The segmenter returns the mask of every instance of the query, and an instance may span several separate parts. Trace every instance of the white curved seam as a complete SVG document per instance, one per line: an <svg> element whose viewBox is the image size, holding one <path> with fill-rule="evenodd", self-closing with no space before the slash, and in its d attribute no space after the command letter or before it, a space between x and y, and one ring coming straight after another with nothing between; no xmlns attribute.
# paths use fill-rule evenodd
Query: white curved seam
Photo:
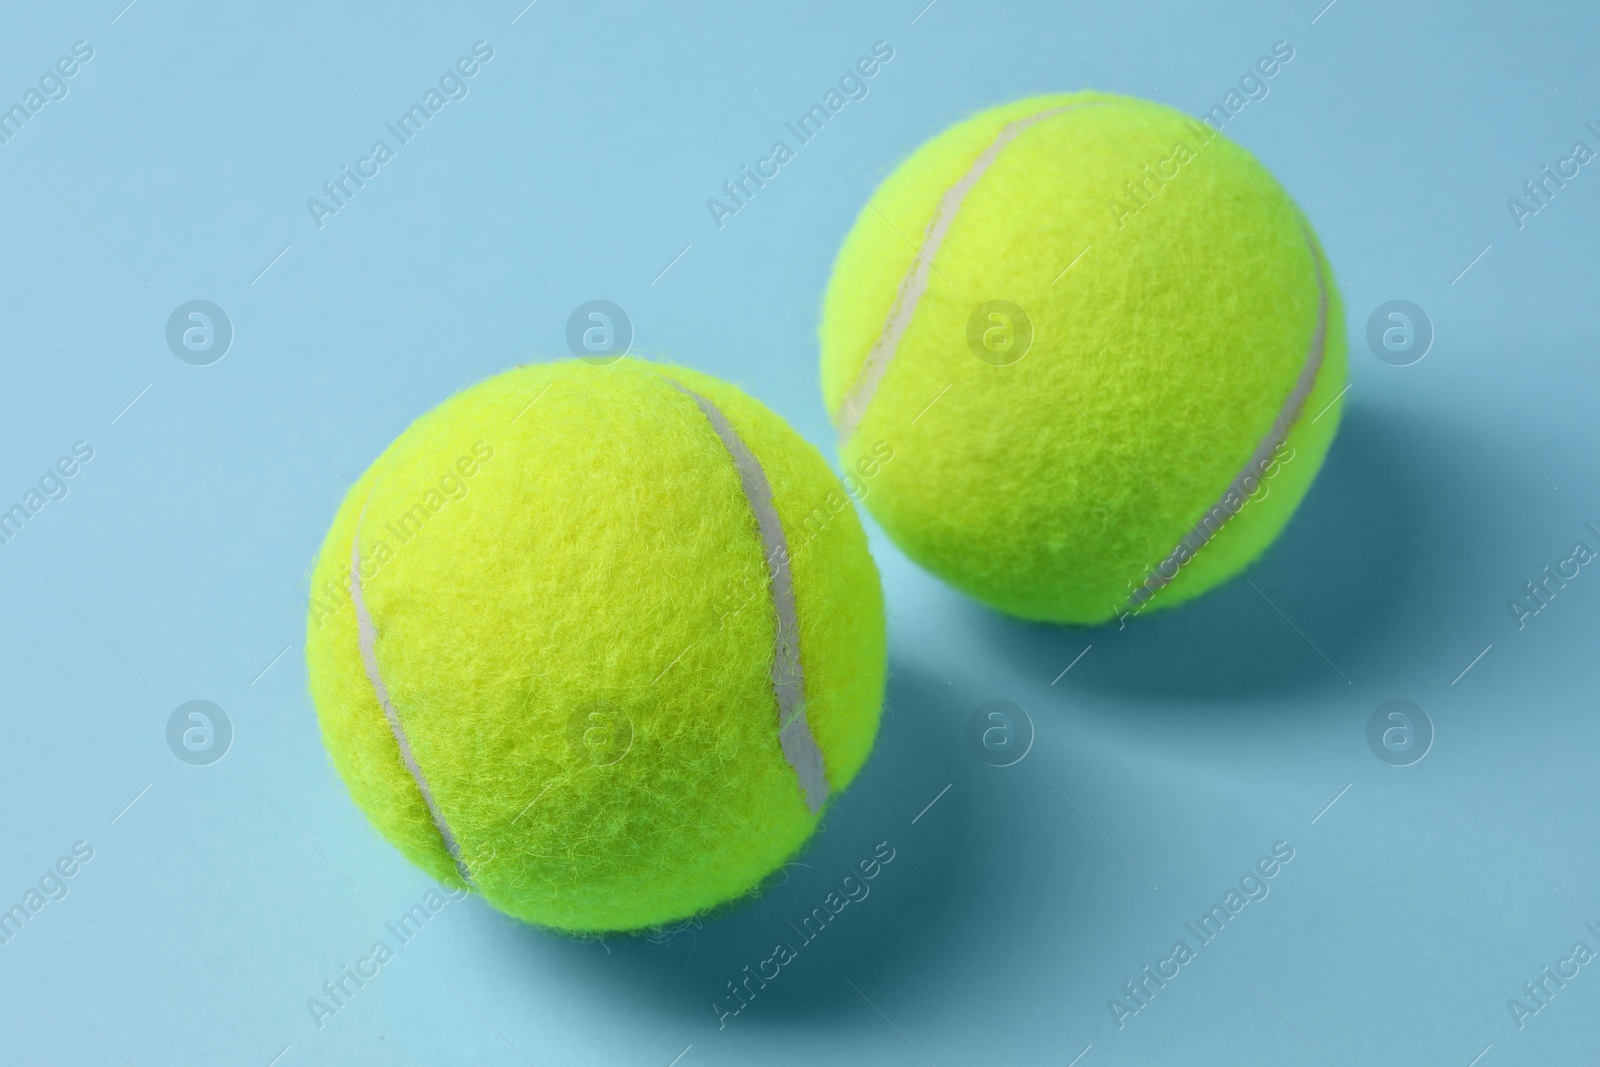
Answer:
<svg viewBox="0 0 1600 1067"><path fill-rule="evenodd" d="M463 881L470 887L475 886L470 872L462 858L458 842L439 808L423 771L416 759L395 707L392 702L376 658L377 631L364 601L360 573L359 533L353 538L350 583L351 596L358 625L358 643L366 675L373 688L397 744L402 761L415 782L432 820Z"/></svg>
<svg viewBox="0 0 1600 1067"><path fill-rule="evenodd" d="M881 333L870 349L856 380L846 395L835 418L839 440L844 443L853 436L889 366L927 288L934 258L946 237L967 195L1008 144L1031 125L1054 115L1086 107L1106 106L1106 102L1088 102L1053 107L1013 121L1001 130L958 181L946 190L926 228L921 246L901 281L896 298Z"/></svg>
<svg viewBox="0 0 1600 1067"><path fill-rule="evenodd" d="M694 400L733 459L745 495L757 522L775 611L774 648L771 682L778 706L778 732L781 751L794 772L809 810L815 815L821 811L830 795L824 760L806 715L806 687L799 646L799 629L791 563L784 529L773 502L771 486L758 459L748 448L719 408L709 399L672 380L673 385Z"/></svg>
<svg viewBox="0 0 1600 1067"><path fill-rule="evenodd" d="M1268 432L1261 440L1245 465L1232 479L1222 494L1130 596L1125 611L1136 610L1176 577L1186 555L1192 557L1217 534L1226 522L1241 511L1250 494L1245 483L1253 476L1259 484L1261 474L1270 464L1270 458L1283 443L1302 412L1316 381L1324 360L1328 304L1327 287L1319 251L1307 237L1307 244L1312 254L1318 291L1317 320L1306 358L1295 384L1286 398ZM1229 505L1230 497L1237 497L1237 504Z"/></svg>

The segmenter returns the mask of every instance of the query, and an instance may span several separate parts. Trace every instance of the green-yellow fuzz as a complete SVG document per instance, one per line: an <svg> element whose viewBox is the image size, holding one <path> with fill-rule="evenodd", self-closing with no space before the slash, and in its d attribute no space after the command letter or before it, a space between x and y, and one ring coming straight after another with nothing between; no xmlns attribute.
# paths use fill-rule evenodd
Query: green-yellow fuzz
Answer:
<svg viewBox="0 0 1600 1067"><path fill-rule="evenodd" d="M1017 132L968 191L934 255L914 313L858 424L840 443L846 468L886 443L896 458L881 471L865 504L910 557L977 598L1023 618L1084 624L1189 600L1240 572L1273 541L1308 489L1336 432L1346 373L1343 314L1330 264L1320 261L1326 326L1321 367L1269 469L1209 541L1169 567L1171 580L1141 606L1129 599L1219 500L1268 434L1308 361L1319 319L1318 257L1310 225L1278 183L1249 153L1194 120L1160 105L1104 93L1029 98L982 112L933 138L890 174L864 207L838 255L820 321L822 386L835 422L885 327L944 198L1009 124L1028 115L1072 105ZM1002 367L976 357L966 338L973 309L994 299L1012 302L1032 321L1032 346L1018 362Z"/></svg>
<svg viewBox="0 0 1600 1067"><path fill-rule="evenodd" d="M880 584L853 507L821 456L771 411L730 385L682 368L626 359L605 367L574 361L520 367L465 390L415 422L373 464L344 498L314 569L306 649L311 688L328 752L356 802L389 841L441 883L465 884L400 753L363 662L350 586L353 541L360 536L362 596L376 633L375 658L393 705L476 889L493 907L532 923L574 932L638 930L685 918L750 892L803 845L817 824L780 746L773 672L776 613L758 524L730 452L682 384L715 404L762 466L787 538L809 721L833 792L851 782L873 746L884 684L885 641Z"/></svg>

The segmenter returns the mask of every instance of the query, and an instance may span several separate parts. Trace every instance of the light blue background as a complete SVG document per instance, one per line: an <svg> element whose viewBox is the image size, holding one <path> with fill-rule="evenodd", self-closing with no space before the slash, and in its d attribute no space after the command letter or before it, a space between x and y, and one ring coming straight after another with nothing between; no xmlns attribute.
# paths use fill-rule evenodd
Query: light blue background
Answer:
<svg viewBox="0 0 1600 1067"><path fill-rule="evenodd" d="M10 103L79 38L95 57L0 153L5 255L0 262L0 500L9 505L79 439L95 456L0 555L0 906L9 906L78 840L95 856L0 954L0 1059L9 1064L671 1064L1069 1064L1303 1064L1578 1065L1600 1058L1600 964L1586 967L1519 1031L1506 1002L1600 923L1595 641L1600 577L1587 568L1520 631L1507 602L1600 520L1595 347L1600 170L1589 166L1519 232L1504 202L1600 121L1599 18L1589 5L1472 0L1413 3L1075 4L646 2L424 5L338 10L300 0L207 3L11 4L0 20L0 101ZM917 144L972 110L1030 93L1097 86L1202 112L1279 39L1296 57L1227 128L1272 169L1318 227L1348 303L1353 386L1326 470L1281 541L1248 576L1179 613L1091 631L1023 625L983 610L916 569L874 530L893 625L888 712L875 756L788 880L749 905L668 938L574 942L516 925L474 900L451 905L319 1031L305 1003L430 888L352 805L321 749L300 655L309 563L346 484L414 417L462 386L517 362L563 356L567 314L597 296L629 310L640 350L736 380L834 455L816 376L815 316L835 248L872 186ZM879 39L896 52L869 88L720 231L704 203ZM469 89L319 231L304 204L479 39L496 51ZM1106 1003L1279 840L1296 859L1121 1031ZM896 859L752 1005L720 1029L710 1004L882 840ZM1393 297L1420 303L1438 332L1428 357L1404 369L1377 361L1362 340L1369 312ZM1405 769L1379 762L1364 741L1367 716L1394 697L1418 702L1438 730L1428 757ZM205 368L179 362L163 340L171 310L196 297L225 307L237 333L226 358ZM996 770L966 748L967 716L986 699L1015 700L1038 730L1024 761ZM168 715L194 697L222 705L235 727L231 752L210 767L181 764L164 741Z"/></svg>

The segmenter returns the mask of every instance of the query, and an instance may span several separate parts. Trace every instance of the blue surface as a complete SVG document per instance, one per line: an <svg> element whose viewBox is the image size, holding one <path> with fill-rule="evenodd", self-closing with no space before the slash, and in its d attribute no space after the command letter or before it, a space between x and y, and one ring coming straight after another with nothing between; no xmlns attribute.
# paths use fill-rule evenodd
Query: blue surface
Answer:
<svg viewBox="0 0 1600 1067"><path fill-rule="evenodd" d="M0 949L0 1060L8 1064L1059 1064L1590 1064L1600 1058L1600 965L1569 962L1576 941L1600 952L1600 731L1594 716L1600 573L1586 566L1521 626L1507 602L1600 534L1595 329L1600 170L1588 164L1519 230L1505 202L1600 126L1599 17L1591 5L1469 2L1192 5L910 3L777 5L503 3L337 11L301 0L11 5L0 20L0 103L18 100L80 39L94 51L0 150L6 256L0 266L0 504L20 500L78 442L93 453L0 551L5 742L0 759L0 902L42 905ZM512 924L473 898L448 904L403 946L386 929L432 886L369 829L323 756L300 657L309 563L344 487L415 416L463 385L521 361L563 356L568 313L593 297L625 307L641 350L736 380L834 454L816 382L815 317L832 256L867 191L914 146L971 110L1035 92L1098 86L1204 112L1277 40L1295 56L1226 129L1270 166L1319 228L1348 304L1353 386L1326 470L1282 540L1248 576L1178 613L1088 631L1023 625L984 611L917 570L874 530L893 625L888 712L875 756L786 881L737 912L655 939L573 942ZM739 213L715 227L705 203L879 40L895 52L868 86ZM494 57L322 227L305 205L481 40ZM895 858L747 1007L720 1021L713 1005L882 841ZM964 740L973 709L996 698L1025 708L1037 734L1023 761L1000 769L979 761ZM1367 316L1392 298L1424 307L1437 335L1420 363L1393 367L1366 349ZM224 359L195 367L168 349L167 318L195 298L223 307L235 334ZM1393 767L1368 748L1368 717L1395 698L1421 706L1436 734L1420 762ZM195 698L223 708L233 732L223 760L191 766L168 748L168 718ZM1210 945L1187 929L1281 841L1293 853ZM394 957L319 1028L307 1003L385 938ZM1195 953L1121 1028L1109 1002L1182 939ZM1578 970L1534 1014L1525 987L1546 965Z"/></svg>

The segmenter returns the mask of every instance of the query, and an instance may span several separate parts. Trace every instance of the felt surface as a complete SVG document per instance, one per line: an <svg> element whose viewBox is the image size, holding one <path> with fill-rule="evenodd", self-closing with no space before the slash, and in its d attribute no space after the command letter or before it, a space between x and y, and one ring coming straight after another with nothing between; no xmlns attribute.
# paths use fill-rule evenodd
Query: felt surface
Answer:
<svg viewBox="0 0 1600 1067"><path fill-rule="evenodd" d="M735 388L693 371L628 359L608 366L571 361L518 368L467 389L416 421L359 479L338 511L313 575L305 654L325 743L352 795L383 835L441 883L462 883L392 735L358 654L356 616L346 590L353 537L361 538L363 598L377 630L376 658L409 740L479 892L500 910L531 922L571 931L634 930L682 919L748 893L803 845L817 824L779 747L772 672L775 613L757 523L727 449L681 383L715 403L764 468L789 544L810 725L834 791L846 786L864 763L875 736L884 683L885 643L880 586L853 506L820 455L767 409Z"/></svg>
<svg viewBox="0 0 1600 1067"><path fill-rule="evenodd" d="M844 241L827 290L820 327L823 395L835 418L880 333L941 198L1010 122L1052 108L1069 107L1020 131L970 189L932 261L928 285L861 422L841 447L847 464L886 444L896 454L866 505L908 556L965 591L1007 612L1030 619L1091 624L1118 615L1134 590L1224 494L1271 428L1306 361L1317 323L1318 295L1310 225L1278 183L1248 152L1189 117L1161 105L1099 92L1027 98L983 111L929 140L882 182ZM1328 325L1322 369L1275 463L1243 506L1142 610L1175 606L1238 574L1274 539L1307 491L1337 430L1338 410L1316 418L1346 384L1343 314L1333 273L1324 263ZM976 357L967 340L968 321L978 304L1010 300L1032 321L1032 347L1015 363L999 367Z"/></svg>

